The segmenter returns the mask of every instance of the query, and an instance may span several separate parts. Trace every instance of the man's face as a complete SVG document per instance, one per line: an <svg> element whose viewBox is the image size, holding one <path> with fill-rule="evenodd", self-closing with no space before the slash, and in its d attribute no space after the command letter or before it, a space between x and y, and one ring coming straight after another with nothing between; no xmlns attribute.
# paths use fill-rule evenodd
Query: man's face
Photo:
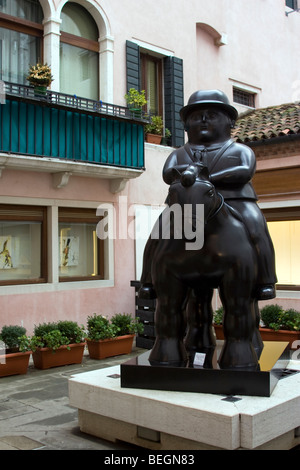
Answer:
<svg viewBox="0 0 300 470"><path fill-rule="evenodd" d="M228 115L219 109L212 107L208 107L206 108L199 108L191 112L188 116L185 126L187 130L190 143L197 144L210 144L224 141L230 137L232 122Z"/></svg>

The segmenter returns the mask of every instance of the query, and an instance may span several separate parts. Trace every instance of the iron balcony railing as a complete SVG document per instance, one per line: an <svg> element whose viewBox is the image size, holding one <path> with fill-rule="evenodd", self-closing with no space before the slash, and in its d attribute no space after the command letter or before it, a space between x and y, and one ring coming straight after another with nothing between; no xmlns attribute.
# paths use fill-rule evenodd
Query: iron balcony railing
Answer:
<svg viewBox="0 0 300 470"><path fill-rule="evenodd" d="M28 156L44 156L83 162L134 168L144 168L144 126L146 122L145 114L135 115L126 107L55 92L48 89L44 95L36 95L33 87L5 82L5 104L0 104L0 151L20 154Z"/></svg>

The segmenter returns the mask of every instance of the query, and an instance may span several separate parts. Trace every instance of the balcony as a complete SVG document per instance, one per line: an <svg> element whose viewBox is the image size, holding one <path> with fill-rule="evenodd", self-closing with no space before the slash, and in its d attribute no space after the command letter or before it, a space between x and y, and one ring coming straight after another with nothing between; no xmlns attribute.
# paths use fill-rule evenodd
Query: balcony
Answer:
<svg viewBox="0 0 300 470"><path fill-rule="evenodd" d="M71 175L85 176L111 179L111 192L117 192L123 189L128 180L140 176L144 170L144 126L146 122L143 116L137 118L133 116L128 108L51 91L47 91L45 95L36 96L32 87L5 82L5 104L1 104L0 115L0 170L9 169L20 169L49 172L53 174L53 183L55 187L60 188L66 185Z"/></svg>

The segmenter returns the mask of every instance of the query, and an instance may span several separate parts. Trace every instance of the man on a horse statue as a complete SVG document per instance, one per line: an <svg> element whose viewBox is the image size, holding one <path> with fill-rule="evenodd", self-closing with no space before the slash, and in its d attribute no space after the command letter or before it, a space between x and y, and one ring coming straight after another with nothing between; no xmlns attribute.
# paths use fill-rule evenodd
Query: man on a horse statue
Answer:
<svg viewBox="0 0 300 470"><path fill-rule="evenodd" d="M207 184L211 185L220 199L218 213L227 210L228 224L232 220L231 232L222 228L226 221L226 217L219 214L209 223L205 219L204 245L194 257L193 264L186 260L180 244L175 240L166 241L149 238L145 250L140 296L157 296L157 305L155 321L157 336L150 358L154 364L169 365L185 365L185 349L201 350L205 342L203 338L193 345L188 340L183 346L186 327L182 313L182 321L178 321L180 314L179 309L185 309L192 289L198 307L211 324L211 308L203 304L211 300L213 288L219 288L224 310L224 322L225 344L220 365L225 368L256 367L259 353L252 352L256 345L250 343L255 332L257 336L258 309L256 301L274 298L276 280L274 250L265 219L257 204L257 197L251 182L256 166L255 156L251 148L231 140L231 132L238 115L237 110L230 104L226 95L218 90L201 90L192 94L186 106L181 109L180 115L188 136L188 143L172 152L165 163L163 170L163 179L170 187L169 194L166 202L170 206L173 201L190 201L192 196L194 204L209 204L201 193L201 169L205 168L207 173ZM243 255L248 249L252 250L248 258L254 259L249 267L248 260L243 261ZM207 259L211 259L212 266L203 271ZM249 312L245 315L239 311L239 304L244 302L243 310ZM172 257L173 269L166 256L167 252ZM200 311L198 323L200 329L203 322ZM240 229L246 235L240 235L240 242L236 237ZM236 244L237 256L232 250L231 243ZM165 282L163 265L167 266L165 272L169 280ZM236 296L235 302L230 302L229 296ZM246 298L239 303L239 295ZM155 269L155 263L160 265L160 269ZM228 259L225 269L224 258ZM209 236L215 230L215 237ZM181 291L183 285L181 297L176 293ZM238 289L234 293L234 283ZM168 314L168 301L171 306ZM251 288L248 293L247 282ZM163 257L158 253L164 253Z"/></svg>

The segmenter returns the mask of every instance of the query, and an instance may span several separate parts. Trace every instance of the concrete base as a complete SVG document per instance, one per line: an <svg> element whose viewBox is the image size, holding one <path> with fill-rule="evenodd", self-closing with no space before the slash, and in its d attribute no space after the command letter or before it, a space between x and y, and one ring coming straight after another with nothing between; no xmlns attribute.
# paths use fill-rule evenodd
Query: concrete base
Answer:
<svg viewBox="0 0 300 470"><path fill-rule="evenodd" d="M160 450L238 449L291 449L300 443L300 373L291 374L280 380L274 390L271 397L227 396L197 393L120 388L120 366L114 367L76 375L69 380L69 391L70 405L79 409L79 423L81 431L102 438L113 441L120 440L140 446L147 449ZM288 368L300 371L300 361L290 361Z"/></svg>

